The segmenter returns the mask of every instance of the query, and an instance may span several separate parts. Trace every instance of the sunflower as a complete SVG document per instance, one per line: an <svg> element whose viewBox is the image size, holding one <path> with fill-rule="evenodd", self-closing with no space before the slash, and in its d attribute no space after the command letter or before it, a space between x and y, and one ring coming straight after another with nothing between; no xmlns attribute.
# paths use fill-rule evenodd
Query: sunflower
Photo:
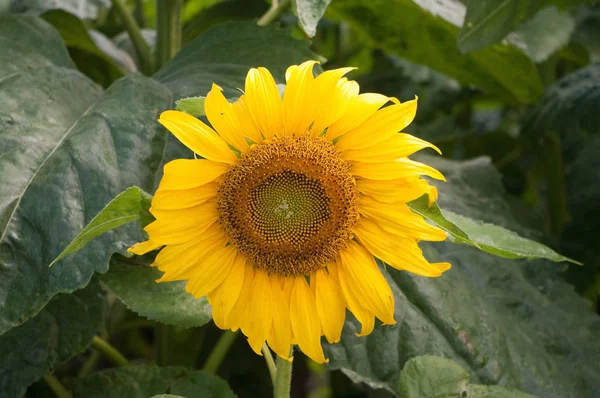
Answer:
<svg viewBox="0 0 600 398"><path fill-rule="evenodd" d="M313 77L314 60L287 68L285 92L281 96L270 71L262 67L250 69L246 77L244 94L233 103L228 102L219 86L213 85L205 100L205 113L212 128L189 114L170 110L162 113L159 122L202 159L177 159L167 164L150 210L156 219L145 228L150 240L134 245L129 251L139 255L162 247L153 264L165 274L156 282L187 281L186 290L196 298L206 296L212 306L214 322L219 328L243 331L251 347L259 356L265 341L278 356L289 360L293 343L317 363L327 362L321 344L322 335L331 343L339 341L348 308L361 324L360 336L372 332L376 317L385 324L394 324L394 295L376 263L377 258L394 268L433 278L450 268L448 263L428 263L418 246L419 240L442 241L447 235L412 212L406 204L426 193L434 200L438 192L420 176L444 179L436 169L406 158L414 152L433 145L408 134L398 133L411 123L416 113L417 99L405 102L375 93L359 93L359 85L343 76L354 68L333 69Z"/></svg>

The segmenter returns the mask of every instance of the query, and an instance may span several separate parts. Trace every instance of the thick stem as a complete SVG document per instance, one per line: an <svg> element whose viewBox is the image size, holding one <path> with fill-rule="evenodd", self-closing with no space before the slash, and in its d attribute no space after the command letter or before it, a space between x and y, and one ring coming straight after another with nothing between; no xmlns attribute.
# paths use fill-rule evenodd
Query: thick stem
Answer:
<svg viewBox="0 0 600 398"><path fill-rule="evenodd" d="M291 387L292 365L292 361L288 361L279 357L277 359L276 376L274 386L274 398L289 398L290 396Z"/></svg>
<svg viewBox="0 0 600 398"><path fill-rule="evenodd" d="M157 38L155 52L155 64L157 70L170 61L181 48L182 29L181 18L183 6L183 0L156 0L156 20Z"/></svg>
<svg viewBox="0 0 600 398"><path fill-rule="evenodd" d="M203 370L208 372L215 375L217 371L227 353L234 342L237 336L237 332L233 332L228 330L222 333L220 337L204 365Z"/></svg>
<svg viewBox="0 0 600 398"><path fill-rule="evenodd" d="M551 232L555 243L557 242L563 229L568 222L570 217L568 209L562 152L560 136L555 132L549 132L544 139L543 155L544 161L544 169L546 176L548 207Z"/></svg>
<svg viewBox="0 0 600 398"><path fill-rule="evenodd" d="M47 375L43 377L43 379L58 398L73 398L71 393L57 378L52 375Z"/></svg>
<svg viewBox="0 0 600 398"><path fill-rule="evenodd" d="M126 366L129 364L126 358L114 347L102 338L95 335L91 343L91 347L100 352L104 356L112 363L116 366Z"/></svg>
<svg viewBox="0 0 600 398"><path fill-rule="evenodd" d="M264 343L262 348L262 352L269 371L271 378L271 380L273 384L275 383L276 375L276 366L272 355L271 352L266 343Z"/></svg>
<svg viewBox="0 0 600 398"><path fill-rule="evenodd" d="M272 1L271 7L267 11L257 22L257 25L262 26L267 26L278 18L291 4L291 0L282 0L280 1Z"/></svg>
<svg viewBox="0 0 600 398"><path fill-rule="evenodd" d="M120 18L125 28L129 35L139 60L141 69L147 76L153 72L153 68L151 54L151 49L142 36L140 29L132 15L129 12L121 0L112 0L113 7Z"/></svg>
<svg viewBox="0 0 600 398"><path fill-rule="evenodd" d="M156 323L154 330L154 338L155 360L158 366L164 366L168 365L169 350L170 336L170 330L168 325L160 323Z"/></svg>

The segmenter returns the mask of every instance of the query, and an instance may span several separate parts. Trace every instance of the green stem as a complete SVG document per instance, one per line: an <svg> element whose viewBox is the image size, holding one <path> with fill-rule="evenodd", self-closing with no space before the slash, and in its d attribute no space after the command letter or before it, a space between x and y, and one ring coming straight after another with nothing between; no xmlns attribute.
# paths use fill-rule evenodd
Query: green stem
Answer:
<svg viewBox="0 0 600 398"><path fill-rule="evenodd" d="M262 348L262 352L270 374L272 383L275 383L276 375L276 366L272 355L271 352L266 343L264 343Z"/></svg>
<svg viewBox="0 0 600 398"><path fill-rule="evenodd" d="M237 332L233 332L228 330L223 332L205 363L203 370L208 372L215 375L217 371L227 353L234 342L237 336Z"/></svg>
<svg viewBox="0 0 600 398"><path fill-rule="evenodd" d="M101 354L97 351L93 350L95 351L92 351L89 357L84 363L80 369L77 375L78 378L81 378L87 375L92 372L92 371L96 366L101 357Z"/></svg>
<svg viewBox="0 0 600 398"><path fill-rule="evenodd" d="M155 359L157 366L164 366L168 365L170 334L169 325L158 323L154 327L154 337Z"/></svg>
<svg viewBox="0 0 600 398"><path fill-rule="evenodd" d="M183 5L183 0L156 0L156 21L157 37L155 53L155 66L158 69L170 61L181 48L182 27L181 20Z"/></svg>
<svg viewBox="0 0 600 398"><path fill-rule="evenodd" d="M72 394L57 378L52 375L47 375L43 377L43 379L58 398L72 398Z"/></svg>
<svg viewBox="0 0 600 398"><path fill-rule="evenodd" d="M290 398L291 385L292 367L292 362L278 357L277 359L276 376L274 384L274 398Z"/></svg>
<svg viewBox="0 0 600 398"><path fill-rule="evenodd" d="M273 0L271 6L263 16L261 16L257 23L258 26L263 26L263 27L268 25L277 19L291 4L291 0L283 0L279 1Z"/></svg>
<svg viewBox="0 0 600 398"><path fill-rule="evenodd" d="M543 155L544 165L544 170L546 174L549 219L551 232L556 244L563 229L570 219L568 208L566 192L566 186L560 136L555 132L549 132L544 139Z"/></svg>
<svg viewBox="0 0 600 398"><path fill-rule="evenodd" d="M129 365L127 360L115 347L110 344L105 340L98 336L94 336L94 337L91 343L91 347L97 350L103 355L112 363L116 366L125 366Z"/></svg>
<svg viewBox="0 0 600 398"><path fill-rule="evenodd" d="M151 74L153 70L150 46L147 44L142 35L140 29L132 15L129 12L121 0L112 0L113 7L120 18L129 35L139 60L141 69L146 74Z"/></svg>

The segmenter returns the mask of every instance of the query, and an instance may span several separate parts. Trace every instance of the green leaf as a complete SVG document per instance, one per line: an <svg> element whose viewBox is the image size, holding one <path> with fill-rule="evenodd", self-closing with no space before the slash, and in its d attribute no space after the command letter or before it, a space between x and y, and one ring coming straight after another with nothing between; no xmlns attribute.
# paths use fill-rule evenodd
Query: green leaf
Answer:
<svg viewBox="0 0 600 398"><path fill-rule="evenodd" d="M166 394L160 394L152 397L153 398L187 398L178 395Z"/></svg>
<svg viewBox="0 0 600 398"><path fill-rule="evenodd" d="M192 41L177 54L173 60L155 75L156 79L170 88L174 93L174 99L208 94L214 82L222 87L226 97L238 97L240 93L239 89L243 89L246 73L251 67L266 66L274 76L276 81L284 83L284 74L288 66L319 57L309 50L309 43L290 37L289 31L272 26L261 28L251 21L225 23L210 29Z"/></svg>
<svg viewBox="0 0 600 398"><path fill-rule="evenodd" d="M176 109L194 116L197 117L205 116L204 108L205 96L199 96L197 97L193 97L183 98L177 101L176 102Z"/></svg>
<svg viewBox="0 0 600 398"><path fill-rule="evenodd" d="M86 77L74 70L59 36L46 22L33 17L3 16L0 20L0 40L4 43L0 58L0 182L0 267L4 270L0 282L0 334L32 317L58 292L71 292L86 286L95 271L106 272L112 252L123 252L127 247L143 238L137 225L129 224L102 236L74 254L65 258L51 268L47 267L109 201L129 186L136 185L150 192L155 184L156 172L162 159L166 141L166 132L156 121L160 110L171 107L171 93L153 80L134 74L120 80L104 93Z"/></svg>
<svg viewBox="0 0 600 398"><path fill-rule="evenodd" d="M110 6L110 0L38 0L7 0L11 3L9 11L13 13L23 13L31 15L39 15L49 10L56 9L63 10L75 15L79 18L84 19L95 19L100 8Z"/></svg>
<svg viewBox="0 0 600 398"><path fill-rule="evenodd" d="M464 17L464 6L457 1L446 0L432 1L394 0L348 0L330 3L327 15L348 21L355 30L365 36L374 48L380 48L419 64L426 65L456 79L464 85L475 85L510 101L516 100L525 103L535 102L542 93L542 84L535 65L525 54L515 47L504 45L498 45L479 51L463 55L457 47L456 42L460 25Z"/></svg>
<svg viewBox="0 0 600 398"><path fill-rule="evenodd" d="M395 326L377 326L371 335L363 337L355 337L361 326L351 316L346 322L340 344L323 344L332 369L340 369L354 381L364 382L375 388L383 388L401 396L397 386L401 370L412 357L424 355L443 356L456 362L471 375L473 383L498 385L517 389L543 398L593 398L600 389L600 342L595 336L600 324L600 318L590 310L589 303L574 292L572 286L565 282L555 264L540 260L520 260L521 263L490 255L472 247L445 242L421 244L429 261L449 261L453 267L438 278L425 278L382 266L382 271L391 286L395 299ZM486 158L460 162L429 157L421 160L440 170L447 177L447 182L438 184L440 208L504 227L528 238L536 235L519 224L505 199L500 175Z"/></svg>
<svg viewBox="0 0 600 398"><path fill-rule="evenodd" d="M538 11L547 6L553 5L562 8L573 8L585 4L590 4L594 0L507 0L497 1L467 0L467 10L465 20L458 37L458 45L461 51L468 52L485 48L503 39L511 32L517 29L522 23L535 15ZM553 29L562 30L560 25L551 25ZM548 31L544 31L544 35L548 35ZM556 34L552 31L551 35Z"/></svg>
<svg viewBox="0 0 600 398"><path fill-rule="evenodd" d="M74 253L80 250L93 239L102 235L107 232L130 222L140 220L147 220L152 217L148 211L150 206L151 196L137 187L130 187L106 205L91 221L69 244L49 266L51 266L66 256ZM142 222L143 226L148 222Z"/></svg>
<svg viewBox="0 0 600 398"><path fill-rule="evenodd" d="M523 133L532 136L539 136L551 131L557 131L565 133L582 130L593 133L597 132L600 124L600 63L596 62L565 76L549 87L541 100L531 111L522 129Z"/></svg>
<svg viewBox="0 0 600 398"><path fill-rule="evenodd" d="M327 7L331 2L331 0L294 0L295 12L298 17L300 26L309 37L314 37L316 33L316 29L319 21L323 16Z"/></svg>
<svg viewBox="0 0 600 398"><path fill-rule="evenodd" d="M557 51L568 44L575 29L575 20L571 15L565 12L560 13L556 7L548 7L539 11L533 18L522 25L513 33L509 35L510 42L521 49L533 60L538 64L546 60ZM547 26L551 26L554 28L549 30Z"/></svg>
<svg viewBox="0 0 600 398"><path fill-rule="evenodd" d="M441 398L454 398L458 397L481 398L485 397L492 398L534 398L533 396L516 390L495 386L469 385L469 373L455 362L446 358L433 356L419 356L409 360L401 371L399 389L401 397Z"/></svg>
<svg viewBox="0 0 600 398"><path fill-rule="evenodd" d="M190 370L182 367L155 367L139 365L101 371L82 379L77 380L73 393L74 398L144 398L162 394L172 394L189 398L234 398L235 396L228 386L226 382L211 374L201 371Z"/></svg>
<svg viewBox="0 0 600 398"><path fill-rule="evenodd" d="M44 309L32 319L0 336L0 383L0 397L19 397L24 394L28 386L45 375L57 365L84 351L87 347L96 333L100 331L104 321L104 295L97 283L92 283L86 288L71 295L61 294L52 299Z"/></svg>
<svg viewBox="0 0 600 398"><path fill-rule="evenodd" d="M101 276L102 281L112 290L127 307L140 315L152 320L163 323L185 327L192 327L201 326L209 322L212 318L211 308L205 296L197 300L185 290L186 282L182 281L163 283L155 282L163 275L158 269L128 262L129 260L115 256L111 262L110 271Z"/></svg>
<svg viewBox="0 0 600 398"><path fill-rule="evenodd" d="M106 86L110 85L113 81L123 76L123 72L119 66L106 54L98 48L82 21L74 15L61 10L52 10L43 14L43 19L55 27L60 34L79 70L91 78L97 83Z"/></svg>

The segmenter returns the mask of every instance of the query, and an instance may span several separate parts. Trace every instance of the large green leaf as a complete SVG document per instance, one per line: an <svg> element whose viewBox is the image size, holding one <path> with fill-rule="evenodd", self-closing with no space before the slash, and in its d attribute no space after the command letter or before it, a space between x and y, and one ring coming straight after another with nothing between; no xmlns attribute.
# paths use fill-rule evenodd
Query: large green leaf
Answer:
<svg viewBox="0 0 600 398"><path fill-rule="evenodd" d="M182 396L188 398L234 398L235 396L228 386L226 382L206 372L190 370L182 367L155 367L139 365L101 371L77 381L73 392L74 398L146 398L161 394L170 394Z"/></svg>
<svg viewBox="0 0 600 398"><path fill-rule="evenodd" d="M314 37L316 33L317 24L324 14L327 7L331 2L333 0L295 0L294 3L295 12L298 17L299 23L306 34L310 37Z"/></svg>
<svg viewBox="0 0 600 398"><path fill-rule="evenodd" d="M73 14L82 19L92 19L96 17L99 9L102 7L110 7L110 0L8 0L10 3L10 12L17 13L23 13L37 15L44 13L46 11L54 9L60 9Z"/></svg>
<svg viewBox="0 0 600 398"><path fill-rule="evenodd" d="M110 258L114 252L125 254L126 248L144 238L138 225L130 223L104 234L73 254L65 257L49 268L50 264L115 196L133 185L151 193L159 181L158 169L166 160L192 154L171 137L156 121L161 110L174 107L173 99L181 97L181 92L206 93L210 88L213 79L235 92L226 82L243 82L247 69L259 62L256 54L263 57L260 62L282 76L287 65L313 58L305 42L290 38L287 31L271 28L262 30L252 22L225 25L214 29L191 43L158 76L164 83L135 74L116 81L105 93L74 68L58 33L42 20L24 16L1 16L0 21L0 170L0 326L0 334L34 316L56 293L73 291L86 286L94 272L107 272ZM270 52L272 41L286 46L276 53ZM251 50L248 58L239 55Z"/></svg>
<svg viewBox="0 0 600 398"><path fill-rule="evenodd" d="M482 49L502 40L511 32L517 29L522 23L535 15L541 9L552 4L561 8L574 7L593 2L590 0L474 0L467 0L467 11L464 23L458 37L458 44L462 52L467 52ZM555 29L562 30L561 25L551 25ZM544 34L548 34L548 30Z"/></svg>
<svg viewBox="0 0 600 398"><path fill-rule="evenodd" d="M396 326L377 326L371 336L355 337L360 328L353 318L346 322L341 343L325 346L333 369L341 368L353 380L399 393L397 383L400 371L411 357L423 355L444 356L457 362L471 374L474 383L499 385L520 390L543 398L592 398L600 388L600 366L597 360L600 354L600 341L594 337L600 325L600 319L557 273L556 265L538 260L517 262L493 256L468 246L445 243L423 244L426 255L432 260L448 261L454 266L440 278L425 278L388 268L383 271L390 284L395 297L395 312ZM530 238L536 235L521 226L512 215L508 204L505 200L500 177L486 158L461 163L441 159L427 158L426 162L443 172L449 182L439 184L441 207L450 211L504 227Z"/></svg>
<svg viewBox="0 0 600 398"><path fill-rule="evenodd" d="M48 265L76 235L114 196L129 186L136 184L150 191L155 183L155 174L163 155L167 133L155 121L159 110L171 106L171 95L169 91L150 79L134 74L119 81L103 94L91 81L70 67L70 61L59 56L67 53L57 33L41 20L31 17L0 17L0 40L4 43L0 63L0 180L3 188L0 192L0 297L0 333L35 315L52 296L59 292L68 292L86 286L94 271L106 272L111 252L120 251L141 238L136 226L126 226L95 241L76 254L63 260L50 269Z"/></svg>
<svg viewBox="0 0 600 398"><path fill-rule="evenodd" d="M230 22L215 27L193 40L167 65L156 74L155 78L173 90L175 99L204 95L210 90L213 82L221 86L226 97L238 97L240 93L238 88L243 89L246 73L252 67L267 66L277 81L283 83L285 71L289 65L300 63L308 59L317 59L317 55L309 51L308 42L295 39L290 36L288 31L275 27L257 28L253 22Z"/></svg>
<svg viewBox="0 0 600 398"><path fill-rule="evenodd" d="M564 77L552 85L541 100L532 110L522 130L524 134L538 136L551 131L557 131L567 133L574 131L585 130L591 133L599 132L600 118L600 62L596 62Z"/></svg>
<svg viewBox="0 0 600 398"><path fill-rule="evenodd" d="M113 258L109 272L101 277L102 281L112 290L127 307L140 315L162 323L186 327L194 327L201 326L209 322L212 318L211 308L206 298L195 299L192 295L186 292L185 288L186 282L182 281L163 283L157 283L156 280L160 278L162 274L159 270L140 264L129 262L124 258Z"/></svg>
<svg viewBox="0 0 600 398"><path fill-rule="evenodd" d="M456 44L457 35L464 16L464 6L457 1L446 0L436 1L408 0L345 0L331 3L327 11L331 16L346 20L359 32L363 33L370 41L373 47L380 48L417 63L429 66L456 79L465 85L473 84L507 99L514 99L527 103L535 102L542 93L542 85L536 67L528 57L514 46L498 45L465 55L461 54Z"/></svg>
<svg viewBox="0 0 600 398"><path fill-rule="evenodd" d="M88 287L77 292L72 295L62 294L58 295L37 315L20 326L13 329L0 337L0 397L5 398L20 397L25 391L28 386L48 373L55 366L84 351L96 333L100 331L104 321L104 296L97 283L92 283Z"/></svg>
<svg viewBox="0 0 600 398"><path fill-rule="evenodd" d="M454 398L458 397L479 398L536 398L528 394L512 389L508 389L497 386L488 386L469 384L469 373L453 361L446 358L433 356L420 356L409 360L402 370L400 378L399 387L401 397L440 398Z"/></svg>

